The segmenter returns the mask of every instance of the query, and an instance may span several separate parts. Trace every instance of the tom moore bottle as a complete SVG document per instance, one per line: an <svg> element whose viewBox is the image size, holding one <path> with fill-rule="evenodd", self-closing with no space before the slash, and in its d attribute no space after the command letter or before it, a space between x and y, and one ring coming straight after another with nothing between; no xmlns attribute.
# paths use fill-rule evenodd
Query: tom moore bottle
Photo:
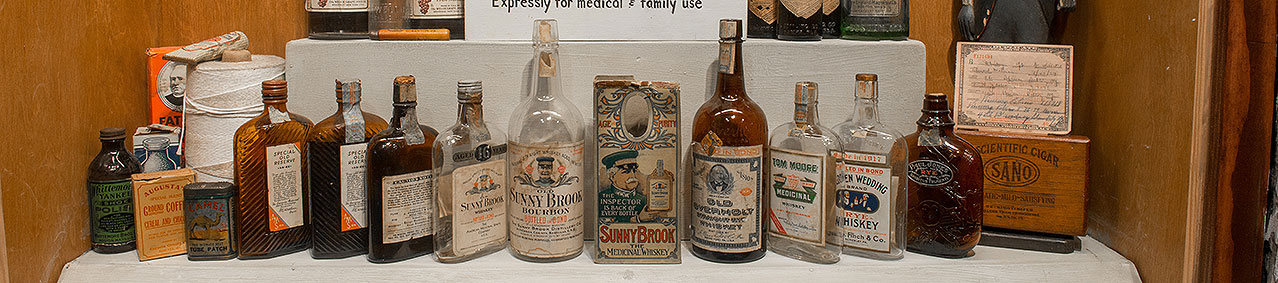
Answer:
<svg viewBox="0 0 1278 283"><path fill-rule="evenodd" d="M125 130L121 128L107 128L100 130L101 150L88 167L87 189L90 212L90 225L92 248L97 253L118 253L135 249L135 227L133 211L133 188L130 175L141 173L141 165L124 145L125 137Z"/></svg>
<svg viewBox="0 0 1278 283"><path fill-rule="evenodd" d="M954 134L954 123L950 115L945 94L934 93L926 95L922 117L917 121L918 131L905 137L909 156L906 171L908 179L908 230L907 249L913 252L941 257L958 258L974 255L972 249L979 241L983 217L983 167L979 152L970 144Z"/></svg>

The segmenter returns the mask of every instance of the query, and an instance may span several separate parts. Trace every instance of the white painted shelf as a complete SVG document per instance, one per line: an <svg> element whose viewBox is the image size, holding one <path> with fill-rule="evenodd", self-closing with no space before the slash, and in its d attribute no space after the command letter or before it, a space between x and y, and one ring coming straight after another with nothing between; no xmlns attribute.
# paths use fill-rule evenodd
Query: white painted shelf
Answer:
<svg viewBox="0 0 1278 283"><path fill-rule="evenodd" d="M1140 282L1133 263L1093 239L1085 237L1082 242L1082 250L1071 254L1055 254L978 246L974 257L963 259L945 259L909 253L900 261L879 261L846 256L837 264L821 265L798 261L772 253L755 262L744 264L719 264L702 261L684 250L682 265L593 265L588 253L567 262L547 264L528 263L517 260L504 251L461 264L440 264L428 256L391 264L371 264L362 256L338 260L312 260L306 251L267 260L193 262L179 256L139 263L134 252L106 255L88 252L64 267L60 282L391 282L733 282L1029 282Z"/></svg>

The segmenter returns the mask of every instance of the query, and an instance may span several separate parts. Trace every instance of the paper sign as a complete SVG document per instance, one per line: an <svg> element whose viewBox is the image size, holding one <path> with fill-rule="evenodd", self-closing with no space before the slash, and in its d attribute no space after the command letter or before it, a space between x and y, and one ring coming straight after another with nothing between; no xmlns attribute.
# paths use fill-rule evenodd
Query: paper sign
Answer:
<svg viewBox="0 0 1278 283"><path fill-rule="evenodd" d="M954 108L955 121L960 128L1015 132L1064 135L1072 130L1072 97L1073 47L1056 45L998 44L959 42L958 49Z"/></svg>
<svg viewBox="0 0 1278 283"><path fill-rule="evenodd" d="M724 18L740 19L746 15L747 5L742 1L704 0L483 0L481 1L465 1L466 40L533 40L533 20L538 19L558 19L560 40L718 40L718 20Z"/></svg>

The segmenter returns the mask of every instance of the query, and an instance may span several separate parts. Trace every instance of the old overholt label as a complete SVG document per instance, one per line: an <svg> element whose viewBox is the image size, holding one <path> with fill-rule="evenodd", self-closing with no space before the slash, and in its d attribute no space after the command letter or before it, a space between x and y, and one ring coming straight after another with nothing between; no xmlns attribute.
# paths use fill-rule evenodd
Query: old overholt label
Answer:
<svg viewBox="0 0 1278 283"><path fill-rule="evenodd" d="M1050 136L970 131L955 131L962 137L975 146L982 156L984 169L984 226L1038 232L1078 236L1085 234L1089 139L1081 136Z"/></svg>
<svg viewBox="0 0 1278 283"><path fill-rule="evenodd" d="M679 85L675 83L635 81L630 76L601 76L596 78L594 106L597 124L598 160L595 160L599 175L597 179L597 228L596 263L673 264L680 263L679 238L677 222L679 188L675 171L679 171Z"/></svg>

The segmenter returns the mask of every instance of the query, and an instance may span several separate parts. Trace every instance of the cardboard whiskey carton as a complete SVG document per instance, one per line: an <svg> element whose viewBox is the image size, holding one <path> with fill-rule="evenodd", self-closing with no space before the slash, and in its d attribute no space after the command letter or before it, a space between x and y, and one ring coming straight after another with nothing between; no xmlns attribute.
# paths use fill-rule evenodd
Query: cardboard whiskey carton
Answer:
<svg viewBox="0 0 1278 283"><path fill-rule="evenodd" d="M186 185L194 182L194 172L190 169L175 170L138 174L132 176L134 189L133 194L135 225L137 236L137 253L139 260L143 261L158 258L184 254L187 250L186 246L184 200L183 189Z"/></svg>
<svg viewBox="0 0 1278 283"><path fill-rule="evenodd" d="M983 226L1075 236L1086 235L1086 219L1089 139L1081 136L1054 136L976 131L956 131L958 135L976 147L984 163L984 207Z"/></svg>
<svg viewBox="0 0 1278 283"><path fill-rule="evenodd" d="M681 262L677 221L679 206L680 187L676 177L680 167L679 84L670 82L635 81L632 76L598 76L595 81L594 112L596 116L597 159L594 164L598 167L596 213L597 236L594 262L605 264L676 264Z"/></svg>

